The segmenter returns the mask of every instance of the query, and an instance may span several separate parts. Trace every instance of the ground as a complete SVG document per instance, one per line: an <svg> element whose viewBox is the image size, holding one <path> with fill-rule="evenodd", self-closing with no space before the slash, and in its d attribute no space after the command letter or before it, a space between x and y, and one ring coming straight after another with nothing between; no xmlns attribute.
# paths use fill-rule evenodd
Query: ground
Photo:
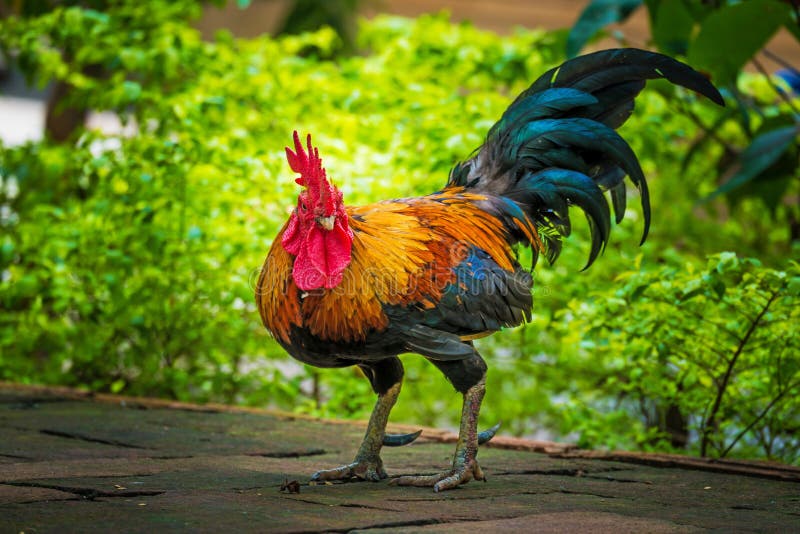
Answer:
<svg viewBox="0 0 800 534"><path fill-rule="evenodd" d="M351 461L363 433L364 424L312 420L279 413L214 406L197 406L142 399L84 394L64 389L31 388L0 383L0 533L213 531L338 532L379 530L397 532L523 531L552 532L690 532L704 530L778 532L796 531L800 522L800 468L739 462L718 462L674 456L600 453L500 437L492 447L482 447L479 456L489 482L474 482L453 491L435 494L430 489L390 486L387 481L309 486L309 476L316 470ZM417 443L384 451L383 458L390 475L435 472L450 462L453 435L427 428ZM280 488L296 480L298 494Z"/></svg>

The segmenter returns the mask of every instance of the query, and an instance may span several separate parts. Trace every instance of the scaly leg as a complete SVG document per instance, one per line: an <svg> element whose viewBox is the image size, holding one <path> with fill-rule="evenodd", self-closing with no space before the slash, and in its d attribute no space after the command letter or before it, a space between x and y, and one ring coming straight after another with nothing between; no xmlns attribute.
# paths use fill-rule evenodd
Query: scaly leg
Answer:
<svg viewBox="0 0 800 534"><path fill-rule="evenodd" d="M477 423L480 407L485 391L485 382L483 378L465 392L458 441L451 469L440 474L420 476L405 476L392 480L391 484L415 486L433 486L435 492L454 488L473 479L486 481L486 478L477 461L478 441Z"/></svg>
<svg viewBox="0 0 800 534"><path fill-rule="evenodd" d="M400 445L411 443L420 433L397 436L387 436L385 430L390 412L400 393L403 374L402 365L397 357L372 363L360 365L370 381L374 390L378 395L378 399L371 415L365 436L353 462L334 469L319 471L310 477L312 481L323 481L349 479L354 477L372 481L378 481L387 477L380 455L381 445Z"/></svg>

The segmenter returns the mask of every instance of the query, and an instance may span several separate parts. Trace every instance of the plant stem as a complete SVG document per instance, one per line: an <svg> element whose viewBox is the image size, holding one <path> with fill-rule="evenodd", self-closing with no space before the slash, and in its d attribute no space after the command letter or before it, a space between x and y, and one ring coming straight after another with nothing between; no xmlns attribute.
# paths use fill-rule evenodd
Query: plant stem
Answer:
<svg viewBox="0 0 800 534"><path fill-rule="evenodd" d="M687 116L707 135L723 146L726 151L733 153L739 152L718 135L717 132L711 129L705 125L700 117L695 114L692 110L681 101L679 101L680 112Z"/></svg>
<svg viewBox="0 0 800 534"><path fill-rule="evenodd" d="M770 86L789 107L793 111L795 115L800 114L800 110L796 108L791 98L787 95L785 91L775 84L761 63L755 57L752 58L752 62L763 76L764 76Z"/></svg>
<svg viewBox="0 0 800 534"><path fill-rule="evenodd" d="M739 433L723 451L720 455L720 458L724 458L741 438L770 411L775 404L783 398L786 393L794 389L800 382L799 382L782 390L757 416L749 425L739 432Z"/></svg>
<svg viewBox="0 0 800 534"><path fill-rule="evenodd" d="M776 54L767 49L763 49L762 53L783 67L789 69L793 71L797 71L797 68L792 65L787 61L782 58Z"/></svg>
<svg viewBox="0 0 800 534"><path fill-rule="evenodd" d="M780 293L780 288L773 292L761 311L752 323L738 345L735 352L728 365L724 376L720 385L712 408L703 426L703 434L700 453L701 457L707 456L707 451L710 440L711 429L716 425L718 412L724 395L736 364L745 347L761 320L767 312L772 304Z"/></svg>

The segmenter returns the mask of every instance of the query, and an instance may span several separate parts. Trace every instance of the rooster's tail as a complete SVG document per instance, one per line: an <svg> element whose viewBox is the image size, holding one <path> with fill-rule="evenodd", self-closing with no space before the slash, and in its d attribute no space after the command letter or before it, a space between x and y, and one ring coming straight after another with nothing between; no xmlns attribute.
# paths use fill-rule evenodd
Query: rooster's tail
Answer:
<svg viewBox="0 0 800 534"><path fill-rule="evenodd" d="M610 209L603 192L609 190L617 223L624 217L626 202L625 175L629 177L640 193L644 216L643 242L649 232L650 210L647 184L638 160L629 145L614 131L632 114L635 98L643 88L647 79L663 78L699 93L724 106L720 93L703 75L682 63L663 55L636 49L616 49L589 54L571 60L545 73L514 101L488 133L486 141L473 158L457 165L451 172L449 184L508 198L516 202L539 229L548 259L554 262L561 249L561 237L570 234L568 206L575 204L586 213L592 233L592 245L587 267L593 262L608 240L610 228Z"/></svg>

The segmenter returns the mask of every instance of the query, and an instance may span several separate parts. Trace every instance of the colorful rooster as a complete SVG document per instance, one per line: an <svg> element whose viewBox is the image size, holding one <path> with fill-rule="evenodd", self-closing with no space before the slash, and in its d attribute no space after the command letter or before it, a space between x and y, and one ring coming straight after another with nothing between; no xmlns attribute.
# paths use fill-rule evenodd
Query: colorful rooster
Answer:
<svg viewBox="0 0 800 534"><path fill-rule="evenodd" d="M388 414L398 398L404 370L398 354L414 352L430 360L464 397L458 443L451 468L438 475L398 477L392 482L402 485L431 486L438 491L485 478L477 461L478 445L492 438L496 428L478 433L477 425L487 367L471 340L530 320L532 279L529 269L518 263L516 245L530 246L535 260L542 252L552 263L561 251L560 237L570 234L569 206L576 205L586 213L593 237L587 267L609 241L611 212L603 191L609 191L617 223L623 219L626 202L625 175L629 176L641 195L646 238L650 217L648 190L642 170L629 145L614 131L632 114L634 99L648 79L663 78L697 92L723 106L719 92L699 73L670 57L635 49L616 49L581 56L545 73L515 100L488 133L486 141L473 158L455 166L444 189L426 196L385 201L365 206L345 206L341 192L330 181L309 135L305 149L295 131L294 150L285 150L292 170L300 175L295 181L303 188L296 207L271 247L257 283L256 301L265 326L293 357L310 365L327 368L357 365L365 374L378 398L363 441L352 464L314 473L312 481L358 478L376 481L387 477L380 456L381 446L407 444L419 435L386 435Z"/></svg>

